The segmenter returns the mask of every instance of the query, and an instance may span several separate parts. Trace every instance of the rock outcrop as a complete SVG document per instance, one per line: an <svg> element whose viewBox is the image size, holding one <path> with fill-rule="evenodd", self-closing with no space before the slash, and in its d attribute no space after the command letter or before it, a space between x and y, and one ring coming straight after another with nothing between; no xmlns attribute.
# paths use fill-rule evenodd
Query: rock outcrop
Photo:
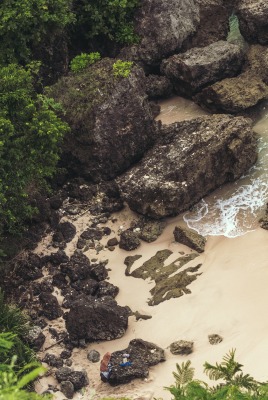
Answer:
<svg viewBox="0 0 268 400"><path fill-rule="evenodd" d="M69 313L65 316L66 320L66 328L70 336L71 340L79 344L79 340L85 340L90 342L98 340L112 340L123 336L127 328L128 324L129 308L119 306L113 298L109 297L104 297L96 299L90 296L81 296L71 304Z"/></svg>
<svg viewBox="0 0 268 400"><path fill-rule="evenodd" d="M240 117L233 117L225 115L203 116L190 121L186 121L165 126L162 130L163 136L140 162L117 180L123 197L132 210L156 219L177 214L188 209L205 195L223 184L237 179L257 160L256 134L252 131L250 120Z"/></svg>
<svg viewBox="0 0 268 400"><path fill-rule="evenodd" d="M238 0L238 3L236 11L239 21L240 30L245 39L250 43L268 44L268 4L266 0Z"/></svg>
<svg viewBox="0 0 268 400"><path fill-rule="evenodd" d="M176 226L174 232L173 232L175 240L176 241L187 246L201 254L204 250L206 242L206 238L193 231L189 229Z"/></svg>
<svg viewBox="0 0 268 400"><path fill-rule="evenodd" d="M152 66L160 64L162 59L180 50L184 41L195 32L200 20L199 13L199 7L195 0L143 0L135 15L134 23L134 27L140 39L139 44L128 49L123 49L122 56L139 61L146 65Z"/></svg>
<svg viewBox="0 0 268 400"><path fill-rule="evenodd" d="M62 163L70 172L93 180L97 183L101 180L109 180L117 176L142 157L144 153L153 143L155 139L155 127L152 112L145 92L144 73L139 67L133 67L128 77L115 76L113 69L114 60L106 58L88 68L79 74L64 77L55 85L51 88L49 94L62 104L65 111L65 118L71 128L71 132L66 135L63 147Z"/></svg>
<svg viewBox="0 0 268 400"><path fill-rule="evenodd" d="M144 378L148 377L149 371L149 367L157 364L161 362L165 361L165 357L164 350L152 343L145 341L141 339L135 339L130 341L129 345L126 349L114 352L111 356L110 360L112 367L108 382L112 385L117 385L130 382L132 380L138 378ZM123 364L124 354L127 354L130 365L119 365Z"/></svg>
<svg viewBox="0 0 268 400"><path fill-rule="evenodd" d="M206 86L224 78L235 76L241 69L244 58L243 50L239 46L223 41L219 41L202 48L193 48L182 54L174 55L162 62L161 67L162 72L171 80L177 93L188 96L192 95Z"/></svg>

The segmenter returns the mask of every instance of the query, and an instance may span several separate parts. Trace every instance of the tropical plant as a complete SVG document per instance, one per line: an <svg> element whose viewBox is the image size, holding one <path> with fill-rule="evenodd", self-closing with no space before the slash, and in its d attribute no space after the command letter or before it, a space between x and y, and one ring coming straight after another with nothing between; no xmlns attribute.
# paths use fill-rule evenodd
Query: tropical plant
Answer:
<svg viewBox="0 0 268 400"><path fill-rule="evenodd" d="M131 71L133 64L133 62L127 61L123 61L119 59L113 65L113 72L114 76L119 77L124 77L124 78L128 77Z"/></svg>
<svg viewBox="0 0 268 400"><path fill-rule="evenodd" d="M59 145L64 135L68 130L68 125L57 116L61 109L53 100L34 92L31 72L27 69L14 64L10 64L6 67L0 68L0 222L0 230L12 232L19 230L26 219L32 215L34 210L29 204L28 200L29 192L36 190L45 182L45 178L52 176L55 171L59 155Z"/></svg>
<svg viewBox="0 0 268 400"><path fill-rule="evenodd" d="M101 59L100 53L98 52L94 52L90 53L82 53L79 55L73 58L73 59L70 64L70 68L72 72L77 73L89 66L93 64Z"/></svg>

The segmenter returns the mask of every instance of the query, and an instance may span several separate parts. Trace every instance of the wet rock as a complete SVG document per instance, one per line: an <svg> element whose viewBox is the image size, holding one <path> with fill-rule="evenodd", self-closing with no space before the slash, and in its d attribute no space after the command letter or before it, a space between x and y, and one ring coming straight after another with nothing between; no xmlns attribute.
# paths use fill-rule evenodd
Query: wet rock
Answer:
<svg viewBox="0 0 268 400"><path fill-rule="evenodd" d="M190 341L180 340L179 341L173 342L170 346L170 350L172 354L179 355L187 355L192 353L193 351L193 349L194 343Z"/></svg>
<svg viewBox="0 0 268 400"><path fill-rule="evenodd" d="M223 341L223 339L220 335L216 334L210 334L212 335L208 335L208 339L210 344L213 345L217 344Z"/></svg>
<svg viewBox="0 0 268 400"><path fill-rule="evenodd" d="M87 358L90 362L95 363L100 361L100 353L97 351L93 349L94 350L90 350L87 356Z"/></svg>
<svg viewBox="0 0 268 400"><path fill-rule="evenodd" d="M33 348L36 352L40 350L43 345L45 341L45 336L42 332L42 330L40 326L35 326L30 329L25 338L25 340L29 345L32 349Z"/></svg>
<svg viewBox="0 0 268 400"><path fill-rule="evenodd" d="M59 305L58 301L56 297L50 293L41 293L39 297L40 303L42 307L43 311L43 315L50 320L52 320L58 318L62 315L62 311Z"/></svg>
<svg viewBox="0 0 268 400"><path fill-rule="evenodd" d="M87 296L87 298L78 299L70 305L70 311L66 316L66 327L71 340L76 340L85 339L86 341L105 340L112 340L123 336L127 328L129 311L126 307L122 307L117 305L116 301L109 297L105 297L97 299L93 299Z"/></svg>
<svg viewBox="0 0 268 400"><path fill-rule="evenodd" d="M66 381L70 381L73 385L75 391L82 389L84 386L88 385L88 379L87 375L85 371L75 371L72 369L68 367L62 367L57 370L55 374L57 379L59 383Z"/></svg>
<svg viewBox="0 0 268 400"><path fill-rule="evenodd" d="M126 57L126 59L132 59L141 61L147 65L159 65L162 59L166 56L174 53L180 49L184 41L195 32L199 22L199 8L195 1L191 0L180 0L179 2L175 0L143 0L137 10L134 20L134 29L138 34L140 39L139 44L121 52L120 57Z"/></svg>
<svg viewBox="0 0 268 400"><path fill-rule="evenodd" d="M136 321L141 320L147 320L152 318L152 316L147 314L142 313L138 311L137 311L132 314L136 317Z"/></svg>
<svg viewBox="0 0 268 400"><path fill-rule="evenodd" d="M204 250L206 242L206 238L191 230L187 228L183 228L178 226L176 226L173 232L175 240L175 241L185 245L196 251L200 253L204 252Z"/></svg>
<svg viewBox="0 0 268 400"><path fill-rule="evenodd" d="M68 381L62 381L60 385L60 390L67 398L68 399L72 399L74 395L74 386L72 382Z"/></svg>
<svg viewBox="0 0 268 400"><path fill-rule="evenodd" d="M118 178L118 182L122 196L132 210L149 217L159 219L167 216L176 215L186 210L210 192L225 183L238 179L257 159L256 135L252 130L250 120L240 117L233 117L226 115L211 115L169 125L162 128L163 136L158 142L136 166Z"/></svg>
<svg viewBox="0 0 268 400"><path fill-rule="evenodd" d="M249 43L253 43L268 44L268 4L266 0L239 0L236 11L237 15L239 19L239 27L241 32L244 37Z"/></svg>
<svg viewBox="0 0 268 400"><path fill-rule="evenodd" d="M161 67L162 72L171 80L177 93L191 96L198 91L215 82L222 79L235 76L241 69L244 59L244 55L243 51L239 46L223 41L219 41L202 48L193 48L184 53L175 55L162 62Z"/></svg>
<svg viewBox="0 0 268 400"><path fill-rule="evenodd" d="M59 368L63 366L63 360L59 357L57 357L53 354L51 354L47 353L43 359L42 362L47 363L49 366Z"/></svg>
<svg viewBox="0 0 268 400"><path fill-rule="evenodd" d="M144 378L148 377L149 371L149 367L157 364L161 362L165 361L165 357L164 350L159 347L153 343L147 342L141 339L135 339L130 341L129 345L126 349L118 351L112 353L110 361L112 365L111 373L108 382L112 385L116 385L130 382L132 380L138 378ZM128 361L132 364L125 366L121 366L124 358L124 354L129 354Z"/></svg>
<svg viewBox="0 0 268 400"><path fill-rule="evenodd" d="M67 169L80 176L99 182L103 180L110 180L117 176L142 157L144 152L154 144L156 134L154 121L144 88L144 72L138 67L134 65L128 77L123 78L115 76L113 69L114 59L105 58L77 74L72 74L59 80L57 84L50 88L50 95L63 104L65 111L64 115L71 128L71 133L66 135L63 148L62 164L66 165Z"/></svg>
<svg viewBox="0 0 268 400"><path fill-rule="evenodd" d="M124 261L124 263L127 267L125 271L125 275L128 276L130 275L130 272L131 268L135 261L142 257L142 255L136 255L132 256L127 256Z"/></svg>
<svg viewBox="0 0 268 400"><path fill-rule="evenodd" d="M167 77L158 75L151 75L153 74L146 76L146 92L150 100L154 99L158 99L168 97L172 94L173 87L170 81Z"/></svg>
<svg viewBox="0 0 268 400"><path fill-rule="evenodd" d="M123 231L120 236L119 247L122 249L129 251L137 249L140 245L141 244L139 239L138 234L129 229L124 231Z"/></svg>
<svg viewBox="0 0 268 400"><path fill-rule="evenodd" d="M237 76L239 77L225 79L210 86L204 89L198 94L195 97L195 101L203 107L213 112L225 112L234 114L245 110L258 104L260 101L268 99L268 86L257 76L247 72Z"/></svg>

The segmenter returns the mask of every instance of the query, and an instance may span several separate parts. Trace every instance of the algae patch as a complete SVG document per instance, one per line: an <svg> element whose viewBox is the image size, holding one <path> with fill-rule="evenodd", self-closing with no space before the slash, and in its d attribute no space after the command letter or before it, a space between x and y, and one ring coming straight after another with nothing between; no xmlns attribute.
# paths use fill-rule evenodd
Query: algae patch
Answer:
<svg viewBox="0 0 268 400"><path fill-rule="evenodd" d="M127 265L126 274L135 278L150 279L155 281L155 286L150 291L152 297L149 301L148 304L152 306L160 303L171 298L175 298L191 292L187 287L191 282L195 280L200 273L197 273L201 265L201 263L194 267L189 267L179 271L184 266L189 262L199 256L199 254L195 253L188 254L177 258L176 260L165 266L165 262L172 253L170 250L167 249L158 251L153 257L143 263L144 264L130 273L130 268L136 260L133 259L130 266L129 260L125 260L125 264Z"/></svg>

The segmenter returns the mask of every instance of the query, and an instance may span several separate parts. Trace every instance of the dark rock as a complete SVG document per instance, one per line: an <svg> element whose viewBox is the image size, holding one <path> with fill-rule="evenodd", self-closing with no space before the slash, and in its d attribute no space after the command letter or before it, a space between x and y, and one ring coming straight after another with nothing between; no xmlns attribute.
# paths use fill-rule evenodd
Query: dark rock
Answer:
<svg viewBox="0 0 268 400"><path fill-rule="evenodd" d="M245 110L256 105L263 100L268 99L268 86L257 76L246 72L234 78L228 78L214 84L204 89L195 96L195 101L205 108L213 112L221 112L232 113L234 114Z"/></svg>
<svg viewBox="0 0 268 400"><path fill-rule="evenodd" d="M141 339L135 339L130 341L129 345L126 349L112 353L110 361L112 365L112 369L109 378L108 382L112 385L116 385L129 382L134 379L139 378L144 378L148 377L149 371L149 366L152 366L164 361L165 361L165 357L164 350L159 347L153 343L147 342ZM125 357L124 354L129 354L128 361L132 364L128 366L122 366L120 365Z"/></svg>
<svg viewBox="0 0 268 400"><path fill-rule="evenodd" d="M69 367L72 366L73 362L71 359L67 359L64 361L64 365Z"/></svg>
<svg viewBox="0 0 268 400"><path fill-rule="evenodd" d="M48 364L49 366L58 368L63 367L63 361L60 357L56 357L54 354L50 354L48 352L43 359L42 362L44 362Z"/></svg>
<svg viewBox="0 0 268 400"><path fill-rule="evenodd" d="M264 83L268 84L268 48L267 46L255 45L251 45L250 47L249 45L246 55L246 59L245 63L243 67L243 71L248 73L251 74L251 77L260 78Z"/></svg>
<svg viewBox="0 0 268 400"><path fill-rule="evenodd" d="M138 234L129 229L124 231L123 231L120 236L119 247L122 249L129 251L137 249L140 245L141 244L139 239Z"/></svg>
<svg viewBox="0 0 268 400"><path fill-rule="evenodd" d="M67 359L71 357L72 353L72 351L70 350L65 350L61 352L60 357L63 359Z"/></svg>
<svg viewBox="0 0 268 400"><path fill-rule="evenodd" d="M146 77L146 92L150 100L152 99L156 99L168 97L172 94L173 87L170 81L167 77L163 76L155 75L150 75Z"/></svg>
<svg viewBox="0 0 268 400"><path fill-rule="evenodd" d="M62 291L62 295L64 296L64 300L62 304L62 307L65 308L70 308L72 303L76 300L79 295L79 294L75 289L71 288L67 288L66 290Z"/></svg>
<svg viewBox="0 0 268 400"><path fill-rule="evenodd" d="M108 227L103 227L102 230L104 236L109 236L111 233L112 232L110 228ZM106 223L108 221L102 221L102 223Z"/></svg>
<svg viewBox="0 0 268 400"><path fill-rule="evenodd" d="M226 7L226 0L196 0L196 2L199 6L200 12L199 17L200 19L199 24L194 34L187 38L187 40L183 43L182 50L184 51L194 47L203 47L220 40L226 40L228 34L229 26L229 16L231 13ZM234 0L232 0L232 5L234 5Z"/></svg>
<svg viewBox="0 0 268 400"><path fill-rule="evenodd" d="M106 268L107 261L105 261L98 264L92 264L91 269L90 276L94 279L99 282L105 280L108 276L108 272Z"/></svg>
<svg viewBox="0 0 268 400"><path fill-rule="evenodd" d="M82 280L90 277L91 271L91 267L89 259L84 255L76 252L71 257L69 262L61 265L61 271L69 277L72 282L74 282L78 280Z"/></svg>
<svg viewBox="0 0 268 400"><path fill-rule="evenodd" d="M53 275L53 285L59 288L63 288L67 286L68 284L68 282L64 273L59 272Z"/></svg>
<svg viewBox="0 0 268 400"><path fill-rule="evenodd" d="M150 105L153 117L155 118L160 114L161 110L161 106L155 101L150 101Z"/></svg>
<svg viewBox="0 0 268 400"><path fill-rule="evenodd" d="M96 182L103 180L110 180L117 176L142 157L145 151L150 148L155 140L155 125L147 97L144 88L144 73L139 67L133 66L130 75L125 78L115 76L113 69L114 59L105 58L77 74L72 74L59 80L57 84L50 89L50 95L63 104L65 111L64 115L71 128L71 132L65 136L63 148L62 164L72 172L80 176L91 179Z"/></svg>
<svg viewBox="0 0 268 400"><path fill-rule="evenodd" d="M179 341L173 342L170 346L170 350L172 354L179 355L187 355L192 353L193 351L193 347L194 343L190 341L180 340Z"/></svg>
<svg viewBox="0 0 268 400"><path fill-rule="evenodd" d="M175 241L185 245L196 251L200 253L204 252L204 250L206 242L206 238L196 232L191 230L187 228L183 228L178 226L176 226L173 232L175 240Z"/></svg>
<svg viewBox="0 0 268 400"><path fill-rule="evenodd" d="M71 223L67 221L59 224L57 229L62 235L64 239L64 241L68 243L69 242L73 239L76 233L76 229L74 225Z"/></svg>
<svg viewBox="0 0 268 400"><path fill-rule="evenodd" d="M50 206L52 209L57 210L61 207L63 202L63 198L59 195L61 194L57 194L49 198Z"/></svg>
<svg viewBox="0 0 268 400"><path fill-rule="evenodd" d="M223 41L219 41L202 48L193 48L182 54L175 55L162 62L161 67L162 72L171 80L177 93L191 96L198 91L211 84L217 81L228 77L232 77L240 72L244 58L243 50L239 46Z"/></svg>
<svg viewBox="0 0 268 400"><path fill-rule="evenodd" d="M100 353L97 351L93 349L94 350L90 350L87 356L88 360L93 363L99 362L100 360Z"/></svg>
<svg viewBox="0 0 268 400"><path fill-rule="evenodd" d="M109 239L107 242L107 246L115 246L119 244L117 243L119 243L117 238L116 237Z"/></svg>
<svg viewBox="0 0 268 400"><path fill-rule="evenodd" d="M138 234L139 238L149 243L150 243L156 240L162 233L166 225L166 223L162 221L158 221L149 219L144 217L142 217L132 225L132 227L137 234Z"/></svg>
<svg viewBox="0 0 268 400"><path fill-rule="evenodd" d="M85 239L83 239L80 237L77 242L77 247L78 249L82 249L86 246L87 242Z"/></svg>
<svg viewBox="0 0 268 400"><path fill-rule="evenodd" d="M136 321L143 320L147 320L152 318L152 316L147 314L139 313L141 312L137 311L132 314L136 317Z"/></svg>
<svg viewBox="0 0 268 400"><path fill-rule="evenodd" d="M101 297L108 296L115 298L118 294L119 292L119 288L116 286L106 281L103 281L99 283L97 294L97 297Z"/></svg>
<svg viewBox="0 0 268 400"><path fill-rule="evenodd" d="M25 340L29 345L32 349L33 348L36 352L40 350L43 345L45 341L45 336L42 332L42 330L40 326L35 326L30 329L25 338Z"/></svg>
<svg viewBox="0 0 268 400"><path fill-rule="evenodd" d="M249 43L253 43L268 44L268 4L266 0L239 0L236 12L239 19L239 27L241 32L244 37Z"/></svg>
<svg viewBox="0 0 268 400"><path fill-rule="evenodd" d="M118 183L123 197L131 209L141 214L154 218L162 218L167 216L176 215L186 210L210 192L225 183L238 179L257 159L256 135L251 128L251 121L241 117L233 117L225 115L212 115L172 124L163 128L163 136L153 149L149 151L142 161L125 174L118 178Z"/></svg>
<svg viewBox="0 0 268 400"><path fill-rule="evenodd" d="M66 316L66 327L71 340L76 340L85 339L86 341L103 340L112 340L123 336L127 328L129 311L127 308L117 305L116 301L109 297L102 298L93 300L91 297L77 299L70 307L70 311Z"/></svg>
<svg viewBox="0 0 268 400"><path fill-rule="evenodd" d="M58 318L62 315L62 311L59 305L57 298L53 295L49 293L41 293L39 297L39 299L43 309L43 315L50 320L52 320Z"/></svg>
<svg viewBox="0 0 268 400"><path fill-rule="evenodd" d="M72 399L74 395L74 386L72 382L68 381L62 381L60 385L60 389L63 394L68 398L66 399Z"/></svg>
<svg viewBox="0 0 268 400"><path fill-rule="evenodd" d="M20 258L16 264L16 272L17 276L21 277L25 281L30 281L38 279L42 277L43 277L42 269L43 265L42 258L37 255L38 254L31 253L27 253L24 257Z"/></svg>
<svg viewBox="0 0 268 400"><path fill-rule="evenodd" d="M52 253L48 256L46 256L44 257L46 261L51 263L54 265L59 265L65 263L69 261L69 258L63 250L58 250L57 252L53 253Z"/></svg>
<svg viewBox="0 0 268 400"><path fill-rule="evenodd" d="M128 49L123 50L120 55L124 58L142 61L145 65L159 65L163 58L178 51L182 46L184 41L195 32L199 22L199 8L195 1L191 0L180 0L179 2L175 0L143 0L137 10L134 20L134 28L140 39L139 44Z"/></svg>
<svg viewBox="0 0 268 400"><path fill-rule="evenodd" d="M220 343L224 340L223 339L220 335L216 334L210 334L212 335L208 335L208 339L210 344L213 345Z"/></svg>
<svg viewBox="0 0 268 400"><path fill-rule="evenodd" d="M72 287L78 292L82 292L81 291L87 295L91 295L93 296L97 293L99 286L97 281L93 279L89 278L88 278L84 280L78 280L72 283Z"/></svg>
<svg viewBox="0 0 268 400"><path fill-rule="evenodd" d="M75 371L68 367L62 367L57 370L55 374L58 381L60 383L64 381L68 381L72 382L75 391L79 390L88 384L88 378L85 371Z"/></svg>
<svg viewBox="0 0 268 400"><path fill-rule="evenodd" d="M80 236L81 239L90 240L101 240L103 235L103 231L100 229L93 228L89 228L83 232Z"/></svg>
<svg viewBox="0 0 268 400"><path fill-rule="evenodd" d="M132 256L127 256L124 261L124 263L127 267L125 271L125 275L128 276L130 275L130 272L131 268L135 261L137 261L140 257L141 259L142 255L136 255Z"/></svg>

